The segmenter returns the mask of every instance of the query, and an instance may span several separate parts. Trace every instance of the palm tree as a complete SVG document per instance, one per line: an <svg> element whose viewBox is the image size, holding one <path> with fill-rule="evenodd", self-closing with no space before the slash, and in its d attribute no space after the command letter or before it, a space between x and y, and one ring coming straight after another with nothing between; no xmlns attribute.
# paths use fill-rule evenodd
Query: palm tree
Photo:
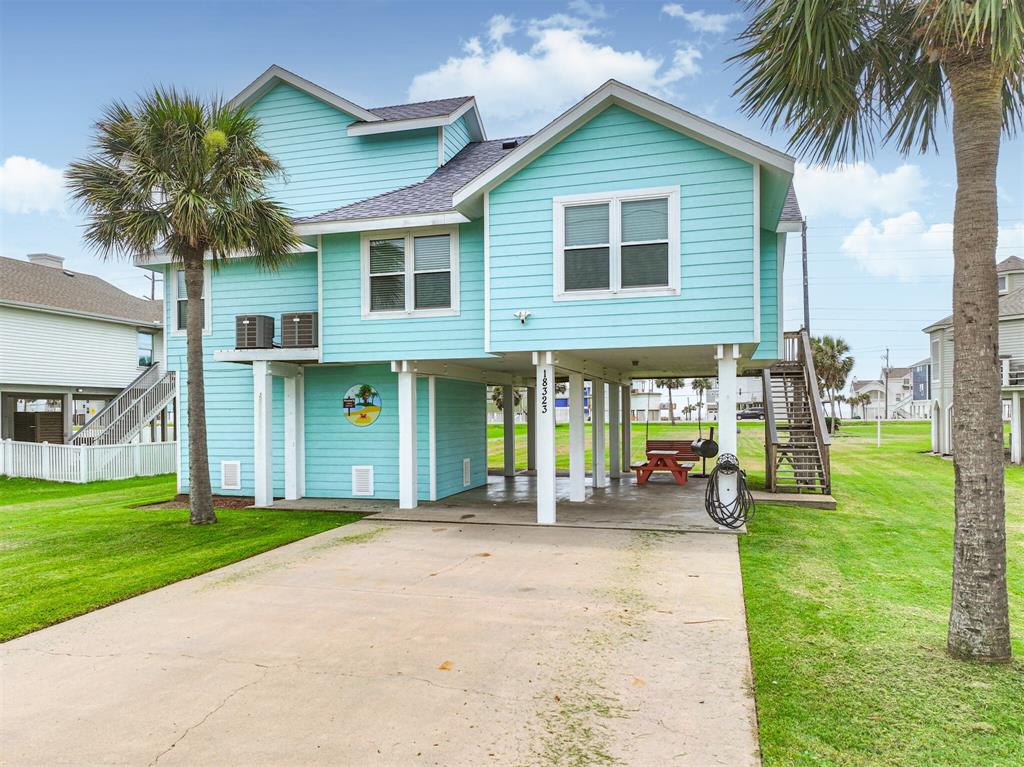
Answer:
<svg viewBox="0 0 1024 767"><path fill-rule="evenodd" d="M753 15L740 38L744 47L734 58L746 66L737 88L747 114L762 116L769 127L792 130L790 146L816 160L828 162L868 155L875 144L894 144L903 153L933 149L948 106L953 107L952 131L957 177L954 225L953 327L958 346L954 366L954 449L956 510L951 607L946 650L955 658L992 662L1008 661L1011 656L1006 579L1005 506L999 370L997 360L997 295L995 259L998 226L996 176L1001 134L1015 134L1024 119L1024 4L1014 0L751 0Z"/></svg>
<svg viewBox="0 0 1024 767"><path fill-rule="evenodd" d="M705 392L709 391L713 388L709 378L704 377L702 378L696 378L691 381L691 388L698 393L698 398L697 409L699 421L701 419Z"/></svg>
<svg viewBox="0 0 1024 767"><path fill-rule="evenodd" d="M850 348L843 338L825 336L811 338L812 355L819 387L830 402L831 412L830 433L834 433L836 428L836 407L840 399L840 392L845 386L854 364L854 358L849 355Z"/></svg>
<svg viewBox="0 0 1024 767"><path fill-rule="evenodd" d="M71 193L87 217L84 240L106 257L130 258L162 249L174 265L184 270L187 300L187 374L189 451L190 523L195 524L215 523L206 439L202 337L204 261L209 259L213 270L232 254L249 253L259 268L276 269L300 245L286 210L267 196L265 182L281 168L258 144L256 119L217 100L209 102L173 89L154 89L133 108L119 101L108 107L95 127L92 155L71 165L66 173Z"/></svg>
<svg viewBox="0 0 1024 767"><path fill-rule="evenodd" d="M675 414L672 394L673 388L678 388L684 385L684 380L681 378L662 378L656 379L655 384L660 387L667 388L668 392L669 402L670 420L671 424L675 425Z"/></svg>
<svg viewBox="0 0 1024 767"><path fill-rule="evenodd" d="M846 401L850 407L850 414L851 420L854 416L854 409L859 406L867 405L871 400L871 396L866 392L861 392L849 395L846 397Z"/></svg>
<svg viewBox="0 0 1024 767"><path fill-rule="evenodd" d="M491 390L491 399L497 410L504 411L504 403L503 386L494 386ZM513 392L514 401L513 404L513 409L519 409L522 402L522 393L520 389L514 387Z"/></svg>

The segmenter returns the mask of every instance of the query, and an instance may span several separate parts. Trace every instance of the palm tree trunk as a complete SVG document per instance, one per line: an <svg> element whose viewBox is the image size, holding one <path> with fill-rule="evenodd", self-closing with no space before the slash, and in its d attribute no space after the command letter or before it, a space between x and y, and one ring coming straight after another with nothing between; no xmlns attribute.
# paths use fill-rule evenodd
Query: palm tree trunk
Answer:
<svg viewBox="0 0 1024 767"><path fill-rule="evenodd" d="M668 392L670 411L670 423L675 426L675 418L673 401L672 392L672 388L670 385L668 388Z"/></svg>
<svg viewBox="0 0 1024 767"><path fill-rule="evenodd" d="M981 49L946 62L953 106L953 135L957 175L953 241L954 260L953 301L955 349L953 384L953 445L956 508L952 594L947 650L954 658L990 662L1008 661L1011 654L1007 595L1004 478L1000 380L998 357L998 303L995 258L998 224L996 186L997 163L1002 126L1002 73L991 64L989 51Z"/></svg>
<svg viewBox="0 0 1024 767"><path fill-rule="evenodd" d="M187 337L187 369L190 520L190 524L209 524L217 521L213 508L206 435L203 351L203 327L205 311L203 300L203 251L186 260L185 276L187 299L186 333Z"/></svg>

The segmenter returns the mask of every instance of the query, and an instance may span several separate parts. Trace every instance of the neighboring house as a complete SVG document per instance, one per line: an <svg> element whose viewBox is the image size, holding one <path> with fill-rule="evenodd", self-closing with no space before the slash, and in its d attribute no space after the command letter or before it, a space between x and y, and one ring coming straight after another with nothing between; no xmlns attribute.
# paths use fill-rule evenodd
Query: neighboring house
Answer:
<svg viewBox="0 0 1024 767"><path fill-rule="evenodd" d="M909 367L897 367L883 368L878 379L854 379L851 384L851 393L855 395L865 393L871 398L868 403L858 405L852 408L851 417L872 420L879 418L886 419L915 419L926 420L931 417L930 386L928 379L930 372L930 360L925 360Z"/></svg>
<svg viewBox="0 0 1024 767"><path fill-rule="evenodd" d="M1004 418L1009 418L1011 431L1011 460L1015 463L1024 463L1024 429L1022 409L1024 405L1024 260L1013 255L997 264L999 315L999 341L998 352L1000 357ZM949 454L952 448L953 376L954 348L953 324L951 315L925 328L930 340L931 390L933 401L932 450L937 453Z"/></svg>
<svg viewBox="0 0 1024 767"><path fill-rule="evenodd" d="M851 417L869 420L873 420L885 417L885 389L881 379L864 379L860 380L854 379L851 383L851 391L852 395L867 394L870 398L870 402L853 407Z"/></svg>
<svg viewBox="0 0 1024 767"><path fill-rule="evenodd" d="M663 419L668 420L667 412L662 411L663 406L667 408L667 395L656 386L653 379L632 380L630 388L630 421L645 422L659 421Z"/></svg>
<svg viewBox="0 0 1024 767"><path fill-rule="evenodd" d="M759 377L738 377L736 384L737 407L742 409L752 407L762 407L764 403L763 383ZM707 407L711 414L717 413L719 393L717 386L717 381L712 380L714 387L706 393Z"/></svg>
<svg viewBox="0 0 1024 767"><path fill-rule="evenodd" d="M778 361L783 343L782 276L786 232L799 230L800 212L791 186L794 158L613 80L609 81L532 136L488 141L473 97L368 109L274 66L232 100L260 120L265 148L281 162L287 175L271 191L292 210L305 250L275 274L262 272L241 255L206 273L204 346L208 440L213 489L218 493L254 496L261 507L279 496L396 499L404 509L487 482L486 385L529 386L539 522L555 521L554 384L568 380L570 406L585 380L594 381L592 412L610 415L608 443L595 428L596 455L610 454L613 477L629 462L628 434L621 413L636 410L633 378L718 376L722 450L735 453L736 370L758 371ZM185 335L178 272L158 253L137 262L166 275L167 360L185 397ZM273 318L273 344L236 341L236 318L243 314ZM188 487L188 440L182 438L180 484ZM310 333L300 342L280 330L295 321ZM606 484L604 460L594 463L593 486ZM644 411L659 414L659 395ZM583 478L572 469L572 488Z"/></svg>
<svg viewBox="0 0 1024 767"><path fill-rule="evenodd" d="M27 261L0 258L0 437L18 441L64 443L144 371L160 362L163 350L162 325L162 303L133 296L97 277L67 270L61 257L48 254L30 254Z"/></svg>

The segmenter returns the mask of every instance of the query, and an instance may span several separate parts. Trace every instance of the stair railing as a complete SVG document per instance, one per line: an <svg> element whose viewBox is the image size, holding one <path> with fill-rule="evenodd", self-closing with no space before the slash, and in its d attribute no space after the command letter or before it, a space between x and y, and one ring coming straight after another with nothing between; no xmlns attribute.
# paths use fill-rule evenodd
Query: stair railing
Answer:
<svg viewBox="0 0 1024 767"><path fill-rule="evenodd" d="M131 409L137 399L163 377L160 364L156 363L145 370L141 373L99 412L85 423L82 428L68 438L67 444L90 445L117 420L126 412Z"/></svg>
<svg viewBox="0 0 1024 767"><path fill-rule="evenodd" d="M811 402L811 414L814 422L817 447L824 477L825 492L830 495L831 491L830 456L830 437L820 395L809 337L805 330L800 330L799 335L799 359L804 369L806 385Z"/></svg>
<svg viewBox="0 0 1024 767"><path fill-rule="evenodd" d="M111 445L129 441L162 409L176 392L176 374L171 370L149 388L130 405L101 433L94 438L94 444Z"/></svg>

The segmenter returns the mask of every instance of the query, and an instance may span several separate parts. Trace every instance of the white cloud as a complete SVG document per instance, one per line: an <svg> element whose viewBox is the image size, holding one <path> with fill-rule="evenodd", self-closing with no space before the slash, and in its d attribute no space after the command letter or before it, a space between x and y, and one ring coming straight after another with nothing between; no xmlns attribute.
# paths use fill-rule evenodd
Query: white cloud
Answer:
<svg viewBox="0 0 1024 767"><path fill-rule="evenodd" d="M570 10L582 16L593 19L606 19L608 15L603 5L598 3L591 3L586 0L571 0L568 6Z"/></svg>
<svg viewBox="0 0 1024 767"><path fill-rule="evenodd" d="M474 37L464 44L462 54L450 58L435 69L415 76L409 88L409 100L418 101L464 93L477 95L492 135L509 135L535 130L609 78L615 78L636 87L666 96L668 87L700 72L700 51L689 45L679 47L668 62L656 55L639 51L621 50L599 41L602 33L592 22L600 17L590 5L590 16L560 14L519 24L510 17L496 16L489 21L486 38ZM518 44L510 39L514 30L525 33L525 41ZM573 8L580 12L581 4L574 4Z"/></svg>
<svg viewBox="0 0 1024 767"><path fill-rule="evenodd" d="M953 262L952 249L953 224L948 223L926 224L918 211L910 211L899 216L883 220L878 226L868 218L860 222L842 242L841 249L871 275L909 280L920 277L951 275ZM1024 223L1000 228L996 258L1001 259L1024 251Z"/></svg>
<svg viewBox="0 0 1024 767"><path fill-rule="evenodd" d="M928 184L918 166L905 164L888 173L881 173L870 164L859 162L832 166L797 164L794 183L803 213L810 219L827 216L835 216L851 219L859 218L876 213L891 215L900 214L913 209L915 203L923 198Z"/></svg>
<svg viewBox="0 0 1024 767"><path fill-rule="evenodd" d="M0 209L9 213L31 213L62 212L64 208L64 181L62 171L48 166L34 159L17 156L8 156L0 167Z"/></svg>
<svg viewBox="0 0 1024 767"><path fill-rule="evenodd" d="M708 13L702 10L688 11L679 3L671 3L662 6L662 12L669 16L682 19L691 27L699 32L724 33L731 23L741 18L741 14L733 12L724 14L714 13Z"/></svg>

